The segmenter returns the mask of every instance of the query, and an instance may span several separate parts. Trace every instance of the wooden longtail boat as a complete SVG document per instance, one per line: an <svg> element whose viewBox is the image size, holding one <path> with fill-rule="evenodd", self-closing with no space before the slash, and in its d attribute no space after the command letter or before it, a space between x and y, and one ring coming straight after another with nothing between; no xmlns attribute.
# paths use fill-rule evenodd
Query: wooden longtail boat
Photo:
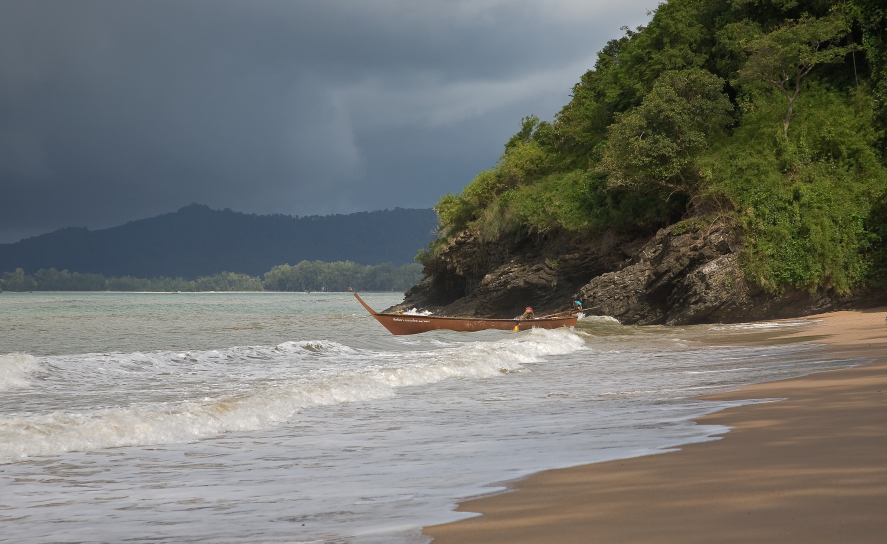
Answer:
<svg viewBox="0 0 887 544"><path fill-rule="evenodd" d="M516 326L520 330L526 330L534 327L549 329L576 325L579 316L570 311L529 320L507 319L469 318L383 313L376 312L361 299L358 294L353 293L357 299L378 322L395 335L417 334L434 330L447 330L467 332L490 329L513 330Z"/></svg>

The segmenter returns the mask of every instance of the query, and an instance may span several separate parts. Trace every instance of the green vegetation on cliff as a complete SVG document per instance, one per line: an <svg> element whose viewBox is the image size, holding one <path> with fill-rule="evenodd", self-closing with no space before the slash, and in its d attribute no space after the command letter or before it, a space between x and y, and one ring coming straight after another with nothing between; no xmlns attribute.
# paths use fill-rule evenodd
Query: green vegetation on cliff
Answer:
<svg viewBox="0 0 887 544"><path fill-rule="evenodd" d="M458 194L445 194L436 206L443 235L423 257L430 258L460 232L470 228L485 240L511 233L566 231L594 236L608 232L638 237L679 221L727 222L741 228L745 239L744 268L749 279L773 293L789 286L805 289L832 287L840 293L867 281L887 286L887 169L884 162L887 131L887 7L879 0L672 0L660 5L647 26L630 31L601 50L595 65L573 89L572 100L549 122L530 116L523 119L521 130L506 143L504 153L492 168L482 172Z"/></svg>

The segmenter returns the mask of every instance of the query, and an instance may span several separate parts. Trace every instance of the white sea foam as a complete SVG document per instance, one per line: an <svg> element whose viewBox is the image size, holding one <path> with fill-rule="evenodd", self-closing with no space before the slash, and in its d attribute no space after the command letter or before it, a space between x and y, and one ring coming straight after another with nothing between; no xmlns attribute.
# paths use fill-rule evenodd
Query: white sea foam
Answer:
<svg viewBox="0 0 887 544"><path fill-rule="evenodd" d="M579 314L579 320L588 323L615 324L621 324L615 317L603 315L602 316L590 315L585 315L583 312Z"/></svg>
<svg viewBox="0 0 887 544"><path fill-rule="evenodd" d="M34 372L39 370L39 364L37 359L31 355L20 353L12 353L8 354L0 355L0 391L26 387L30 386L29 376Z"/></svg>
<svg viewBox="0 0 887 544"><path fill-rule="evenodd" d="M565 330L535 330L515 338L494 342L473 342L430 351L382 352L356 349L331 341L288 342L274 347L239 347L222 350L119 354L94 354L75 357L47 358L57 364L67 363L69 376L66 383L87 382L89 387L116 387L123 398L136 399L129 404L82 411L64 410L0 418L0 460L7 462L25 457L113 447L184 442L228 432L265 429L286 421L306 408L391 397L399 387L428 385L450 378L489 378L524 369L523 364L539 362L542 357L585 349L582 338ZM160 379L167 388L175 384L177 391L149 391L149 384ZM207 378L221 382L214 392L206 389ZM245 372L241 366L252 361L262 362ZM189 397L159 402L155 399L177 395ZM25 361L36 368L37 360L32 357ZM190 378L199 374L199 382Z"/></svg>
<svg viewBox="0 0 887 544"><path fill-rule="evenodd" d="M822 320L814 319L800 319L796 320L768 321L764 322L740 323L727 325L711 326L709 330L735 330L739 331L744 330L767 330L783 328L800 327L813 325L818 323Z"/></svg>

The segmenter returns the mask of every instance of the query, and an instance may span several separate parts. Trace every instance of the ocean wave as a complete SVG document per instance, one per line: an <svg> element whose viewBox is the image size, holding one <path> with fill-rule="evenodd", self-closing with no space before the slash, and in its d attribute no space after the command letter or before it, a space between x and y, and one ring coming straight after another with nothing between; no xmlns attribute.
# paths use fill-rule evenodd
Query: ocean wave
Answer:
<svg viewBox="0 0 887 544"><path fill-rule="evenodd" d="M585 315L583 312L579 314L579 320L585 323L594 323L617 324L621 324L619 320L611 316L601 315L602 316L594 315Z"/></svg>
<svg viewBox="0 0 887 544"><path fill-rule="evenodd" d="M30 383L28 376L40 368L38 360L34 357L30 355L21 353L0 354L0 391L5 391L18 388L28 387Z"/></svg>
<svg viewBox="0 0 887 544"><path fill-rule="evenodd" d="M165 402L134 402L129 405L77 411L64 410L0 418L0 460L7 462L26 457L114 447L185 442L229 432L257 430L284 423L306 408L392 397L399 388L427 385L451 378L490 378L517 371L526 371L525 364L541 362L544 356L569 353L586 348L584 340L568 330L534 330L510 339L490 342L469 342L431 350L404 352L363 350L328 341L289 342L272 347L243 347L220 350L95 355L67 361L69 368L76 367L80 381L102 380L105 387L117 378L136 400L143 386L135 379L139 373L156 389L176 387L189 398ZM233 381L223 394L206 388L207 382ZM129 380L120 379L120 373L129 374Z"/></svg>

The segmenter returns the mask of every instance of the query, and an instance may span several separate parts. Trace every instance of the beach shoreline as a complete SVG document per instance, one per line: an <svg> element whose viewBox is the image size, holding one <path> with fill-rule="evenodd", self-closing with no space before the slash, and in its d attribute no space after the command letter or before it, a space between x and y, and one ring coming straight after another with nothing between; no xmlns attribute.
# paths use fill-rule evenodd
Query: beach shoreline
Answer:
<svg viewBox="0 0 887 544"><path fill-rule="evenodd" d="M460 503L458 511L479 513L483 515L422 530L438 544L456 543L619 542L631 543L754 542L882 542L887 531L887 389L887 307L861 311L846 311L810 316L811 327L785 337L810 337L834 356L870 360L869 364L744 387L736 391L699 397L710 400L784 399L722 410L694 420L699 424L722 425L732 429L718 440L682 446L668 453L540 472L508 485L513 491Z"/></svg>

